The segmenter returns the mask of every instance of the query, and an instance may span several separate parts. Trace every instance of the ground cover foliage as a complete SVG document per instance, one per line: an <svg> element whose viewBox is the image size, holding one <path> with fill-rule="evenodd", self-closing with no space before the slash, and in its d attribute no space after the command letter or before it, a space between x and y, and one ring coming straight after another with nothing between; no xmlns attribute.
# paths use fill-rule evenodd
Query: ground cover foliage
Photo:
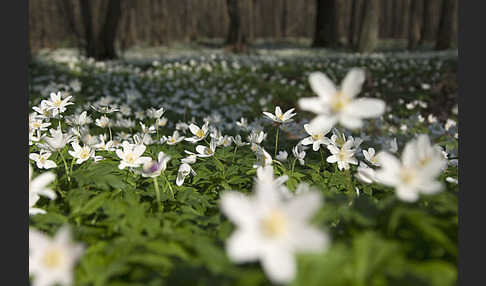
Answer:
<svg viewBox="0 0 486 286"><path fill-rule="evenodd" d="M84 251L74 269L74 285L272 285L258 262L240 264L232 263L225 251L225 243L236 227L220 210L220 195L230 189L251 195L255 182L257 156L251 145L237 146L229 137L239 135L245 143L253 130L260 130L268 135L258 144L272 156L275 177L288 176L284 184L292 195L303 181L322 193L323 203L312 219L312 225L329 233L331 243L325 252L297 254L297 275L290 285L455 285L457 280L458 185L457 180L457 58L372 56L324 57L295 57L205 55L135 64L115 62L95 62L77 56L34 61L29 67L29 113L53 92L73 96L62 115L40 120L52 124L32 133L29 152L39 154L46 136L61 123L63 133L72 135L80 144L93 146L94 155L79 165L69 152L74 148L68 143L49 157L57 166L46 171L30 159L34 179L47 171L54 173L56 178L48 185L58 196L52 200L42 195L35 206L46 213L30 215L29 227L53 236L64 225L69 224L74 241L84 244ZM352 164L349 170L340 170L325 159L332 154L322 145L317 152L308 147L302 165L291 150L307 135L303 125L313 118L313 114L300 110L297 104L299 98L315 96L307 82L310 72L321 71L338 84L353 66L366 69L366 79L359 97L379 98L386 102L386 113L378 118L365 120L363 128L352 132L338 125L327 136L345 134L363 142L356 147L355 157L364 162L363 149L387 150L399 157L405 145L418 134L426 134L447 153L447 167L438 178L443 184L442 192L432 195L422 195L416 202L405 202L398 199L393 188L377 183L367 184L356 177L357 166ZM176 184L181 162L199 144L208 146L210 136L196 144L183 140L175 145L166 144L176 128L181 136L193 137L187 127L191 122L200 127L206 122L212 127L215 138L225 138L211 157L199 157L190 166L195 172L184 177L182 185ZM129 168L119 169L120 159L113 149L121 149L123 141L145 144L144 155L156 159L161 150L170 157L165 170L157 178L144 177ZM289 154L275 159L276 124L263 115L263 111L273 112L277 105L284 111L295 107L294 121L280 126L278 150ZM90 123L76 125L72 120L84 111L92 119ZM104 115L99 106L115 106L120 110ZM110 129L95 121L103 116L110 118ZM153 113L163 107L163 116L158 118ZM160 202L157 201L156 185L160 190ZM111 139L113 147L101 146Z"/></svg>

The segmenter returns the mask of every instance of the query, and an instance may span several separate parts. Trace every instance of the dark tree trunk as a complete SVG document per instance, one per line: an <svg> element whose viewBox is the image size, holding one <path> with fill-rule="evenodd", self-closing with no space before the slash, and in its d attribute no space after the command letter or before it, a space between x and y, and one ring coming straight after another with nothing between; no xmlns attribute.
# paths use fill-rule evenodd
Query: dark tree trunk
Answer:
<svg viewBox="0 0 486 286"><path fill-rule="evenodd" d="M369 53L375 51L378 43L379 29L379 24L380 0L367 0L363 6L363 10L364 12L362 21L361 28L357 50L358 52L362 52Z"/></svg>
<svg viewBox="0 0 486 286"><path fill-rule="evenodd" d="M226 43L227 45L236 44L241 38L241 18L237 0L226 0L227 6L227 10L229 18L229 28L227 36Z"/></svg>
<svg viewBox="0 0 486 286"><path fill-rule="evenodd" d="M422 0L411 0L410 5L409 20L408 43L408 49L411 50L415 50L417 47L420 39L421 25L421 6L422 6L420 2Z"/></svg>
<svg viewBox="0 0 486 286"><path fill-rule="evenodd" d="M454 15L457 9L457 0L443 0L440 19L439 26L435 48L437 50L443 50L451 48L452 44L453 35Z"/></svg>
<svg viewBox="0 0 486 286"><path fill-rule="evenodd" d="M316 0L316 17L314 37L312 45L314 47L332 47L337 46L338 42L337 20L337 16L336 12L337 4L335 0Z"/></svg>
<svg viewBox="0 0 486 286"><path fill-rule="evenodd" d="M74 36L74 40L79 49L81 49L81 44L79 40L81 37L79 30L76 24L74 13L74 9L71 0L58 0L57 3L57 7L61 15L63 15L69 30Z"/></svg>
<svg viewBox="0 0 486 286"><path fill-rule="evenodd" d="M287 33L288 27L287 27L288 9L288 5L287 0L282 0L282 9L281 28L281 33L284 38L287 37Z"/></svg>
<svg viewBox="0 0 486 286"><path fill-rule="evenodd" d="M85 50L88 57L92 57L98 60L114 59L118 57L115 50L115 41L117 29L121 16L121 0L109 0L106 11L103 24L97 36L93 28L92 18L91 1L85 0L80 0L81 11L85 34L85 42L86 40Z"/></svg>
<svg viewBox="0 0 486 286"><path fill-rule="evenodd" d="M423 0L422 24L420 36L419 45L423 45L425 41L426 41L434 36L432 36L433 26L433 17L432 17L434 13L434 2L436 2L437 1L427 0Z"/></svg>
<svg viewBox="0 0 486 286"><path fill-rule="evenodd" d="M355 37L357 25L356 26L357 10L357 0L350 0L352 1L351 6L351 11L349 28L348 39L348 46L352 49L354 49L356 44Z"/></svg>

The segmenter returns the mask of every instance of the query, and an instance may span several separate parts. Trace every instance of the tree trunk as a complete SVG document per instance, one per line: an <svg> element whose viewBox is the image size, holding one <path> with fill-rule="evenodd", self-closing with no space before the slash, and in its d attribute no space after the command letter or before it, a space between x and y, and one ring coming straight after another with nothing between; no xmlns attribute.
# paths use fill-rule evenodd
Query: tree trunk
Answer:
<svg viewBox="0 0 486 286"><path fill-rule="evenodd" d="M287 33L288 27L287 23L288 13L288 5L287 0L282 0L282 9L281 28L281 33L284 38L288 36Z"/></svg>
<svg viewBox="0 0 486 286"><path fill-rule="evenodd" d="M241 37L241 29L240 24L241 22L240 13L237 0L226 0L227 6L227 10L230 22L229 24L229 28L226 40L226 44L228 45L235 44L238 42Z"/></svg>
<svg viewBox="0 0 486 286"><path fill-rule="evenodd" d="M453 35L454 15L457 9L457 4L456 0L443 0L440 19L438 32L436 41L435 50L443 50L451 48L452 41Z"/></svg>
<svg viewBox="0 0 486 286"><path fill-rule="evenodd" d="M411 50L415 50L417 47L419 42L421 29L421 9L422 3L419 2L422 0L411 0L410 6L409 19L408 43L408 49Z"/></svg>
<svg viewBox="0 0 486 286"><path fill-rule="evenodd" d="M375 51L378 43L379 29L379 24L380 0L367 0L363 6L364 12L359 39L357 51L364 53L369 53Z"/></svg>
<svg viewBox="0 0 486 286"><path fill-rule="evenodd" d="M432 38L433 24L434 5L436 1L428 0L423 0L422 24L420 36L419 45L423 45L428 39Z"/></svg>
<svg viewBox="0 0 486 286"><path fill-rule="evenodd" d="M96 53L96 43L94 34L93 29L91 10L91 1L85 0L79 0L80 7L82 20L84 29L84 39L85 43L84 44L87 57L95 57Z"/></svg>
<svg viewBox="0 0 486 286"><path fill-rule="evenodd" d="M316 0L316 18L314 36L312 47L333 47L338 44L337 37L338 37L336 8L337 4L335 0Z"/></svg>
<svg viewBox="0 0 486 286"><path fill-rule="evenodd" d="M356 44L355 38L356 30L356 18L358 13L357 12L357 0L350 0L352 1L351 6L351 12L349 28L348 39L348 47L352 49L354 49Z"/></svg>

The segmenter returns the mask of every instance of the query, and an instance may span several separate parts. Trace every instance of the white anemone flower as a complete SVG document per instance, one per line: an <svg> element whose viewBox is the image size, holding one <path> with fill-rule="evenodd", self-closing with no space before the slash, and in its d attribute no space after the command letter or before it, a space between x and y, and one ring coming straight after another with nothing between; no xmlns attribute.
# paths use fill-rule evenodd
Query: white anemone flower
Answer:
<svg viewBox="0 0 486 286"><path fill-rule="evenodd" d="M164 114L165 110L162 106L160 109L150 108L147 111L147 116L154 119L160 119L163 114Z"/></svg>
<svg viewBox="0 0 486 286"><path fill-rule="evenodd" d="M378 181L376 177L376 171L372 168L371 168L362 161L361 160L357 169L356 177L362 182L369 184L373 183Z"/></svg>
<svg viewBox="0 0 486 286"><path fill-rule="evenodd" d="M288 152L284 150L285 151L279 151L278 156L277 154L276 159L282 162L286 161L288 157Z"/></svg>
<svg viewBox="0 0 486 286"><path fill-rule="evenodd" d="M171 136L167 136L169 137L163 136L161 140L163 140L166 144L170 145L174 145L184 140L185 137L184 136L180 136L178 131L176 129Z"/></svg>
<svg viewBox="0 0 486 286"><path fill-rule="evenodd" d="M197 156L200 157L204 158L205 157L210 157L214 155L217 146L216 141L217 140L212 139L210 142L210 146L209 147L207 146L199 145L195 147L197 154L198 152Z"/></svg>
<svg viewBox="0 0 486 286"><path fill-rule="evenodd" d="M377 156L376 156L374 148L369 147L368 150L363 150L362 152L366 160L370 163L375 166L380 166L377 160Z"/></svg>
<svg viewBox="0 0 486 286"><path fill-rule="evenodd" d="M351 164L358 165L358 160L354 156L355 150L351 148L353 147L353 140L349 140L340 148L331 144L327 146L332 155L325 160L330 163L336 163L337 161L339 171L344 169L348 170Z"/></svg>
<svg viewBox="0 0 486 286"><path fill-rule="evenodd" d="M95 120L95 124L100 127L102 128L106 128L110 126L110 119L106 116L104 115L99 118Z"/></svg>
<svg viewBox="0 0 486 286"><path fill-rule="evenodd" d="M70 143L74 139L72 135L68 134L63 134L61 128L59 127L56 129L49 129L49 131L51 135L51 137L45 137L43 138L47 144L48 148L53 151L57 151L63 148L66 144Z"/></svg>
<svg viewBox="0 0 486 286"><path fill-rule="evenodd" d="M73 158L77 159L75 163L80 164L95 156L95 150L91 149L89 145L85 145L81 147L78 142L72 142L71 145L73 148L73 150L69 150L68 152Z"/></svg>
<svg viewBox="0 0 486 286"><path fill-rule="evenodd" d="M247 142L243 142L241 137L239 134L235 136L233 141L234 141L237 146L240 147L247 145L249 145L251 144Z"/></svg>
<svg viewBox="0 0 486 286"><path fill-rule="evenodd" d="M127 141L124 141L122 144L123 151L119 149L115 151L117 155L121 160L119 165L119 169L123 169L127 167L131 167L136 168L143 164L152 160L150 157L142 157L141 155L145 152L146 146L142 144L131 144Z"/></svg>
<svg viewBox="0 0 486 286"><path fill-rule="evenodd" d="M441 182L435 180L443 170L447 163L435 147L428 146L424 136L407 143L404 149L400 160L389 153L384 151L379 153L378 160L382 168L376 171L376 176L382 184L394 187L398 198L407 202L413 202L419 199L419 193L428 194L434 194L441 191L443 186Z"/></svg>
<svg viewBox="0 0 486 286"><path fill-rule="evenodd" d="M319 193L311 191L289 199L285 199L279 190L278 185L273 178L273 171L271 166L263 168L260 172L262 173L256 181L254 195L246 196L239 192L233 191L224 192L221 198L221 210L237 227L226 242L226 252L231 261L238 263L250 262L259 260L265 273L273 283L289 283L294 279L297 271L295 255L300 252L320 252L327 248L329 240L328 234L312 226L308 222L321 205L321 197Z"/></svg>
<svg viewBox="0 0 486 286"><path fill-rule="evenodd" d="M195 177L196 173L189 164L185 163L184 163L180 165L176 179L176 185L181 187L184 182L186 177L190 174L194 175Z"/></svg>
<svg viewBox="0 0 486 286"><path fill-rule="evenodd" d="M306 153L303 149L302 145L301 144L297 144L292 150L293 154L296 159L298 159L300 165L303 166L305 163L304 159L306 155Z"/></svg>
<svg viewBox="0 0 486 286"><path fill-rule="evenodd" d="M143 164L141 173L143 177L156 177L160 176L161 172L165 171L167 166L168 161L172 158L163 152L161 150L158 155L158 156L157 160L149 161Z"/></svg>
<svg viewBox="0 0 486 286"><path fill-rule="evenodd" d="M353 68L347 74L343 80L340 89L337 89L333 82L324 74L320 72L312 72L309 77L309 82L312 89L318 96L311 98L303 98L298 101L299 105L302 110L310 111L318 114L311 122L317 125L331 127L338 123L347 128L352 129L356 129L362 127L362 119L378 117L384 113L385 109L385 104L382 100L369 98L363 98L355 99L356 95L361 91L361 87L365 79L365 72L359 68Z"/></svg>
<svg viewBox="0 0 486 286"><path fill-rule="evenodd" d="M68 226L62 226L52 238L34 229L29 229L29 275L33 275L32 286L72 285L73 279L74 267L81 255L83 254L84 248L81 244L74 243L71 238L70 230Z"/></svg>
<svg viewBox="0 0 486 286"><path fill-rule="evenodd" d="M192 123L189 125L189 129L194 136L192 137L186 137L185 140L191 142L191 143L195 143L202 140L206 138L209 133L209 123L207 122L200 128L196 125Z"/></svg>
<svg viewBox="0 0 486 286"><path fill-rule="evenodd" d="M273 160L270 154L262 147L258 146L257 151L255 152L257 159L254 165L253 164L253 168L265 167L266 166L272 165L273 161Z"/></svg>
<svg viewBox="0 0 486 286"><path fill-rule="evenodd" d="M32 179L33 171L31 166L29 163L29 215L43 214L47 213L43 210L35 207L34 206L40 198L40 196L44 196L52 200L56 199L56 195L54 191L45 187L49 184L55 179L55 174L51 172L45 172L38 176L34 179Z"/></svg>
<svg viewBox="0 0 486 286"><path fill-rule="evenodd" d="M48 151L41 150L39 153L30 153L29 156L30 159L36 162L37 167L41 169L48 169L57 167L57 165L54 161L50 160L48 160L52 153Z"/></svg>
<svg viewBox="0 0 486 286"><path fill-rule="evenodd" d="M53 114L53 116L55 116L62 113L66 111L66 106L74 104L74 103L68 101L73 97L71 96L67 96L66 98L62 99L62 95L61 91L56 93L50 93L50 99L45 101L48 109L52 110Z"/></svg>
<svg viewBox="0 0 486 286"><path fill-rule="evenodd" d="M282 113L282 111L280 107L278 106L276 106L275 110L275 114L269 113L271 112L264 112L262 113L273 121L279 123L287 123L293 121L293 119L290 119L296 115L296 113L292 113L294 110L294 108L289 109L289 110L284 113Z"/></svg>
<svg viewBox="0 0 486 286"><path fill-rule="evenodd" d="M305 130L310 136L303 139L301 142L302 145L308 145L312 144L312 147L313 151L317 151L320 149L320 145L326 145L331 144L331 140L325 136L330 130L331 129L327 129L324 125L324 128L319 126L314 126L310 124L305 124L304 127Z"/></svg>

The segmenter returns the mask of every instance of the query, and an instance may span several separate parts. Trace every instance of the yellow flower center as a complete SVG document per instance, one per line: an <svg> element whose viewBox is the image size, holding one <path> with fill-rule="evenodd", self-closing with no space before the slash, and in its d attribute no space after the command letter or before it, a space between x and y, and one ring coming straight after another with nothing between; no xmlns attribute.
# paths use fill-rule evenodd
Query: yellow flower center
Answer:
<svg viewBox="0 0 486 286"><path fill-rule="evenodd" d="M202 138L204 135L204 131L201 129L200 129L196 132L196 136L200 138Z"/></svg>
<svg viewBox="0 0 486 286"><path fill-rule="evenodd" d="M39 160L41 164L45 164L46 160L46 158L42 156L39 158Z"/></svg>
<svg viewBox="0 0 486 286"><path fill-rule="evenodd" d="M262 229L262 231L265 235L269 237L274 238L281 235L285 233L287 229L287 222L285 217L283 213L279 210L273 210L266 218L262 219L261 225Z"/></svg>
<svg viewBox="0 0 486 286"><path fill-rule="evenodd" d="M205 152L205 154L209 155L213 154L213 152L210 148L206 148L204 152Z"/></svg>
<svg viewBox="0 0 486 286"><path fill-rule="evenodd" d="M34 128L37 129L41 127L41 123L37 122L34 122L33 125Z"/></svg>
<svg viewBox="0 0 486 286"><path fill-rule="evenodd" d="M61 250L57 248L55 248L47 251L44 255L42 259L42 264L48 268L53 269L57 268L62 265L63 259L63 255Z"/></svg>
<svg viewBox="0 0 486 286"><path fill-rule="evenodd" d="M404 183L409 184L411 184L415 178L416 177L416 173L413 169L407 168L403 168L400 173L400 177Z"/></svg>
<svg viewBox="0 0 486 286"><path fill-rule="evenodd" d="M314 134L313 136L312 134L312 139L315 141L317 141L321 139L322 139L323 135L322 137L322 134Z"/></svg>
<svg viewBox="0 0 486 286"><path fill-rule="evenodd" d="M345 161L347 159L348 155L345 151L341 150L337 155L340 161Z"/></svg>
<svg viewBox="0 0 486 286"><path fill-rule="evenodd" d="M127 154L125 159L128 163L133 164L135 161L135 159L133 155L131 154Z"/></svg>
<svg viewBox="0 0 486 286"><path fill-rule="evenodd" d="M170 138L169 141L171 143L175 143L176 140L174 138Z"/></svg>
<svg viewBox="0 0 486 286"><path fill-rule="evenodd" d="M85 149L81 151L80 156L81 159L85 159L89 157L89 151Z"/></svg>
<svg viewBox="0 0 486 286"><path fill-rule="evenodd" d="M61 99L58 99L53 102L54 104L54 105L59 107L61 105L62 101Z"/></svg>
<svg viewBox="0 0 486 286"><path fill-rule="evenodd" d="M341 111L342 111L343 108L349 104L350 100L347 96L346 96L340 91L335 94L331 101L331 108L332 112L337 113Z"/></svg>
<svg viewBox="0 0 486 286"><path fill-rule="evenodd" d="M419 166L422 167L423 167L428 164L431 160L431 158L429 157L424 157L426 158L421 158L418 163Z"/></svg>
<svg viewBox="0 0 486 286"><path fill-rule="evenodd" d="M284 119L283 114L278 117L280 121L284 121Z"/></svg>

